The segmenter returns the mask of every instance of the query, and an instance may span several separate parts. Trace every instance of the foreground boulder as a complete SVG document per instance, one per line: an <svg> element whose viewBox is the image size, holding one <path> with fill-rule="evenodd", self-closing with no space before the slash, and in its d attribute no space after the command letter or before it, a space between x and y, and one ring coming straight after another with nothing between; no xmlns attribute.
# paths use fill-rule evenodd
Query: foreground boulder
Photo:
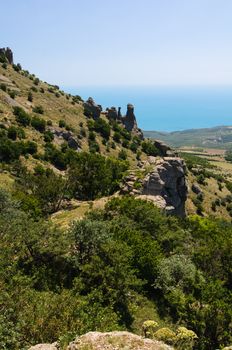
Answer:
<svg viewBox="0 0 232 350"><path fill-rule="evenodd" d="M94 350L117 350L121 349L128 350L174 350L172 347L165 344L163 342L149 339L124 331L115 331L113 332L104 333L98 332L90 332L86 334L76 338L73 342L69 344L66 350L85 350L89 349ZM58 345L54 344L39 344L32 347L28 350L59 350Z"/></svg>

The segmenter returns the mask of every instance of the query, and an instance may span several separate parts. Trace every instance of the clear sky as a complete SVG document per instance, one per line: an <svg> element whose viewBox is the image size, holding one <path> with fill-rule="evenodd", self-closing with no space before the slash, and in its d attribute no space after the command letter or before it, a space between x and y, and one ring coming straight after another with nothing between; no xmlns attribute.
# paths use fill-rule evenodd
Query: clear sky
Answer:
<svg viewBox="0 0 232 350"><path fill-rule="evenodd" d="M97 85L226 85L232 85L232 0L9 0L0 0L1 21L0 40L0 47L8 46L12 48L15 54L15 61L21 63L24 67L44 80L56 84L66 86Z"/></svg>

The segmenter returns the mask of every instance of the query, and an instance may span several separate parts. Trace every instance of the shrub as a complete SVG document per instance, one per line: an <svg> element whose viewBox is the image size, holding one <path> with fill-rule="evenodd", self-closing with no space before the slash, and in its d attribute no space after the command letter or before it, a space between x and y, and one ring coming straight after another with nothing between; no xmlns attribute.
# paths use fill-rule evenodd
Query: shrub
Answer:
<svg viewBox="0 0 232 350"><path fill-rule="evenodd" d="M28 97L28 101L31 102L33 101L33 96L31 92L29 90Z"/></svg>
<svg viewBox="0 0 232 350"><path fill-rule="evenodd" d="M102 137L108 140L110 136L110 127L109 123L107 123L104 119L100 118L99 118L94 121L94 130L99 133L100 133Z"/></svg>
<svg viewBox="0 0 232 350"><path fill-rule="evenodd" d="M126 160L127 158L127 154L124 150L120 150L119 155L118 153L118 158L122 160Z"/></svg>
<svg viewBox="0 0 232 350"><path fill-rule="evenodd" d="M34 86L32 86L31 89L33 92L38 92L38 89Z"/></svg>
<svg viewBox="0 0 232 350"><path fill-rule="evenodd" d="M9 97L10 96L12 99L16 99L15 98L17 94L17 92L13 90L8 90Z"/></svg>
<svg viewBox="0 0 232 350"><path fill-rule="evenodd" d="M30 125L31 119L30 115L26 112L20 107L17 106L13 108L13 112L16 117L16 121L20 124L24 126L24 127Z"/></svg>
<svg viewBox="0 0 232 350"><path fill-rule="evenodd" d="M95 141L96 137L96 134L92 131L90 131L89 134L89 140L91 141Z"/></svg>
<svg viewBox="0 0 232 350"><path fill-rule="evenodd" d="M160 155L160 154L159 150L155 147L154 143L153 143L149 140L145 141L143 141L141 147L142 145L142 151L148 155L151 156L156 156Z"/></svg>
<svg viewBox="0 0 232 350"><path fill-rule="evenodd" d="M33 112L36 113L40 114L44 114L44 110L42 106L36 106L33 108Z"/></svg>
<svg viewBox="0 0 232 350"><path fill-rule="evenodd" d="M66 126L66 122L63 120L59 120L59 126L60 128L64 128Z"/></svg>
<svg viewBox="0 0 232 350"><path fill-rule="evenodd" d="M34 80L34 84L37 85L38 85L40 81L39 78L35 78Z"/></svg>
<svg viewBox="0 0 232 350"><path fill-rule="evenodd" d="M33 117L31 120L31 126L40 132L44 133L43 132L45 131L46 127L46 121L38 117Z"/></svg>
<svg viewBox="0 0 232 350"><path fill-rule="evenodd" d="M5 83L1 83L0 85L0 89L4 91L5 93L7 91L7 87Z"/></svg>
<svg viewBox="0 0 232 350"><path fill-rule="evenodd" d="M12 126L8 128L7 133L8 138L13 139L11 140L16 140L17 138L17 128L13 126Z"/></svg>
<svg viewBox="0 0 232 350"><path fill-rule="evenodd" d="M52 142L54 140L54 136L52 132L49 130L45 132L44 135L44 141L47 142Z"/></svg>

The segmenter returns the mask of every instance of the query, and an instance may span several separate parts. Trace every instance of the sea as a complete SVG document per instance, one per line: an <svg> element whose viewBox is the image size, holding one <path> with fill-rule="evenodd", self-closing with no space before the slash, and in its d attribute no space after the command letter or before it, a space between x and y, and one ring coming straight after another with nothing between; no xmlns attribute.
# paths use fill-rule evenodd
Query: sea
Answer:
<svg viewBox="0 0 232 350"><path fill-rule="evenodd" d="M122 108L122 113L126 114L126 107L128 103L132 103L135 109L135 113L139 127L144 130L166 131L167 132L198 128L208 128L216 126L232 126L232 86L199 86L190 87L188 86L169 87L159 86L137 86L129 87L107 86L103 87L95 86L62 87L63 90L74 95L79 95L85 100L90 96L105 109L105 108L113 106Z"/></svg>

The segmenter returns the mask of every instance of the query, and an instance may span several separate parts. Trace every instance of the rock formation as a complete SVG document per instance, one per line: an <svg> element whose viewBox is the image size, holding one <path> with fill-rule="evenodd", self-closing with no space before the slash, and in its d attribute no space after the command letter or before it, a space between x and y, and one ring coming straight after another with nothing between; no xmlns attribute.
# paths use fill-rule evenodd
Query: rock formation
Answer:
<svg viewBox="0 0 232 350"><path fill-rule="evenodd" d="M73 132L60 129L61 128L50 127L49 129L52 134L59 139L67 141L69 147L75 150L79 151L81 150L81 146L78 139L73 133Z"/></svg>
<svg viewBox="0 0 232 350"><path fill-rule="evenodd" d="M134 112L134 107L132 104L128 104L127 107L127 112L125 116L121 116L121 107L118 107L118 112L116 108L116 107L107 108L106 113L106 117L107 115L108 119L117 121L123 125L127 131L128 131L142 139L143 139L143 135L142 130L138 128L135 115Z"/></svg>
<svg viewBox="0 0 232 350"><path fill-rule="evenodd" d="M95 119L99 118L102 111L102 109L101 105L96 104L92 97L89 97L87 101L83 103L84 111L85 116L89 117L93 117L91 118Z"/></svg>
<svg viewBox="0 0 232 350"><path fill-rule="evenodd" d="M0 48L0 61L4 61L10 63L8 64L13 64L13 53L11 49L7 47L8 48Z"/></svg>
<svg viewBox="0 0 232 350"><path fill-rule="evenodd" d="M157 206L164 210L169 214L174 214L184 218L185 214L185 203L187 196L188 190L185 175L186 168L183 159L176 157L163 157L165 158L148 157L148 161L141 163L141 173L143 176L138 177L132 173L126 178L122 188L122 192L131 194L136 196L139 198L152 201Z"/></svg>
<svg viewBox="0 0 232 350"><path fill-rule="evenodd" d="M153 340L146 338L124 331L117 331L113 332L104 333L98 332L90 332L86 334L76 338L74 342L70 343L66 350L81 350L85 349L98 350L110 350L125 349L138 350L174 350L172 347L167 345L160 341ZM52 345L46 344L41 344L30 348L29 350L58 350L58 347Z"/></svg>
<svg viewBox="0 0 232 350"><path fill-rule="evenodd" d="M160 140L154 140L154 144L155 146L159 151L161 156L163 156L172 155L173 153L173 152L170 147L170 146L167 145L167 144Z"/></svg>

